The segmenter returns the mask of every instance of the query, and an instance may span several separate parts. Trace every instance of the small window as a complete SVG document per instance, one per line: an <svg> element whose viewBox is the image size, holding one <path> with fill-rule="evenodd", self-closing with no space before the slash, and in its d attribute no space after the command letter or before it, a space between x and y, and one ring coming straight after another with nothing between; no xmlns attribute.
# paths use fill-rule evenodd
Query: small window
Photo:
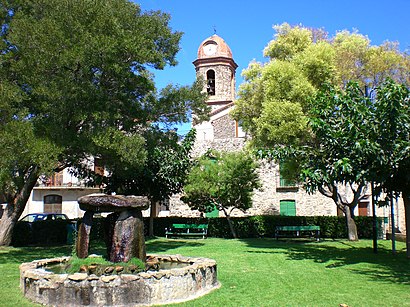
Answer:
<svg viewBox="0 0 410 307"><path fill-rule="evenodd" d="M287 216L296 216L296 202L293 200L281 200L280 203L280 215Z"/></svg>
<svg viewBox="0 0 410 307"><path fill-rule="evenodd" d="M102 159L100 158L95 157L94 160L94 171L97 175L104 176L104 165Z"/></svg>
<svg viewBox="0 0 410 307"><path fill-rule="evenodd" d="M58 195L48 195L44 196L44 213L62 213L62 196Z"/></svg>
<svg viewBox="0 0 410 307"><path fill-rule="evenodd" d="M158 208L159 213L161 211L169 211L170 202L169 199L164 199L160 201L159 200Z"/></svg>
<svg viewBox="0 0 410 307"><path fill-rule="evenodd" d="M47 186L62 186L63 182L63 171L59 171L61 172L57 172L52 175L47 180Z"/></svg>
<svg viewBox="0 0 410 307"><path fill-rule="evenodd" d="M367 202L359 202L358 207L358 212L359 216L368 216L369 214L369 203Z"/></svg>
<svg viewBox="0 0 410 307"><path fill-rule="evenodd" d="M215 95L215 71L213 70L208 70L207 73L207 91L208 95L212 95L211 96Z"/></svg>
<svg viewBox="0 0 410 307"><path fill-rule="evenodd" d="M279 167L279 171L280 179L279 186L282 187L294 187L296 186L296 182L294 180L286 178L283 174L285 171L285 164L284 162L280 162Z"/></svg>

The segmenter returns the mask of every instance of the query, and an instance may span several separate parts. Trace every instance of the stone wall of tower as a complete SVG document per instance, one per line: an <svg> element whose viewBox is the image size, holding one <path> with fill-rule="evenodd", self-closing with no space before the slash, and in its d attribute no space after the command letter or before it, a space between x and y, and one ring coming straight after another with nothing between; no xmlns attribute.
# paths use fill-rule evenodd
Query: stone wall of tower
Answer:
<svg viewBox="0 0 410 307"><path fill-rule="evenodd" d="M208 101L233 101L234 97L234 88L232 79L233 77L232 71L230 67L226 65L211 65L204 67L200 67L196 75L202 76L206 81L206 75L207 71L211 69L215 71L215 96L210 96Z"/></svg>
<svg viewBox="0 0 410 307"><path fill-rule="evenodd" d="M213 121L212 124L214 131L214 136L216 139L235 138L236 134L236 123L228 114L226 115L221 117Z"/></svg>

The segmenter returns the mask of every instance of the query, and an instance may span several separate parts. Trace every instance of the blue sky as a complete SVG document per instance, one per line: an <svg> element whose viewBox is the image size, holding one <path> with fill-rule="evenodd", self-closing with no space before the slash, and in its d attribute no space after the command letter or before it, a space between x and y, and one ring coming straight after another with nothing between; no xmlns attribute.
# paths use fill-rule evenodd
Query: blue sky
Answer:
<svg viewBox="0 0 410 307"><path fill-rule="evenodd" d="M263 49L272 38L275 33L271 26L285 22L292 25L301 24L306 27L323 28L332 36L338 31L346 29L351 31L357 29L360 33L368 36L373 45L379 45L386 40L399 42L401 50L410 50L410 26L409 22L410 0L393 0L389 1L379 0L283 0L218 0L136 0L144 11L151 10L160 10L171 14L170 26L175 30L184 32L180 45L181 49L177 57L179 64L175 67L167 67L164 71L155 71L157 87L161 88L170 83L185 85L192 84L195 78L195 71L192 63L196 58L198 47L202 41L213 34L215 28L218 35L222 37L231 48L234 59L239 66L236 73L237 88L242 81L240 74L254 58L258 61L265 61L262 54Z"/></svg>

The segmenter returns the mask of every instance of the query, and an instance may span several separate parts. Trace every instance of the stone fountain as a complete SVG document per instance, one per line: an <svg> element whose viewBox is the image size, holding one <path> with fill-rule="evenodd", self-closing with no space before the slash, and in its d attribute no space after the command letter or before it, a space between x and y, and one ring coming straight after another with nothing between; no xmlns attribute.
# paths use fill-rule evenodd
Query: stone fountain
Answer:
<svg viewBox="0 0 410 307"><path fill-rule="evenodd" d="M107 195L103 194L92 194L86 196L80 197L78 201L80 208L85 211L84 216L79 228L76 246L76 253L79 258L87 258L89 250L89 237L92 225L93 216L95 213L112 212L107 218L109 226L106 236L106 242L108 258L111 262L127 262L134 257L138 258L145 262L146 257L144 233L144 225L142 217L142 210L146 210L149 206L148 197L138 196Z"/></svg>
<svg viewBox="0 0 410 307"><path fill-rule="evenodd" d="M76 247L76 253L79 258L86 258L89 252L90 234L94 214L98 212L113 212L107 217L109 226L106 235L107 257L111 262L126 262L135 256L145 262L147 258L153 263L168 263L165 269L153 270L148 264L146 271L134 274L116 272L99 276L87 271L72 274L64 273L54 273L47 268L52 265L67 263L71 257L66 257L38 260L20 265L20 286L28 299L44 305L55 306L145 306L155 304L166 304L187 301L206 294L220 286L217 277L217 268L216 263L213 259L184 257L180 255L146 255L142 211L148 207L148 199L144 197L97 194L82 197L78 200L81 209L86 211L79 229Z"/></svg>

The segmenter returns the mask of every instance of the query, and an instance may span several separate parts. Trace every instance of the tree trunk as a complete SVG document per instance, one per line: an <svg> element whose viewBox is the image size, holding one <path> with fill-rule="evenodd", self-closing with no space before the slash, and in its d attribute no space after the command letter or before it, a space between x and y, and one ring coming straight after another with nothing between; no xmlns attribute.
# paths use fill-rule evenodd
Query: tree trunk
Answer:
<svg viewBox="0 0 410 307"><path fill-rule="evenodd" d="M404 202L405 214L406 234L406 254L408 259L410 259L410 193L406 192L403 192L402 195Z"/></svg>
<svg viewBox="0 0 410 307"><path fill-rule="evenodd" d="M13 214L10 215L5 211L0 221L0 246L7 246L11 244L13 230L16 222L19 219L14 217L16 216Z"/></svg>
<svg viewBox="0 0 410 307"><path fill-rule="evenodd" d="M374 187L374 182L371 182L371 195L372 215L372 219L373 245L373 252L376 253L378 252L378 247L377 243L378 237L377 220L376 209L376 203Z"/></svg>
<svg viewBox="0 0 410 307"><path fill-rule="evenodd" d="M23 186L19 192L15 196L12 201L8 201L7 206L0 221L0 246L7 246L11 244L13 231L14 227L24 210L27 202L30 196L31 192L37 181L39 175L38 166L33 166L26 174L26 179Z"/></svg>
<svg viewBox="0 0 410 307"><path fill-rule="evenodd" d="M230 216L224 207L223 210L223 211L227 219L230 230L233 237L234 238L236 239L237 237L236 231L235 231L233 223L231 219L230 220Z"/></svg>
<svg viewBox="0 0 410 307"><path fill-rule="evenodd" d="M363 186L357 189L354 193L354 198L352 202L343 201L338 189L337 185L328 185L326 190L326 188L320 185L318 189L321 194L327 197L332 198L338 208L344 213L346 220L346 224L348 236L348 240L353 241L358 241L357 227L355 222L353 218L354 214L354 209L358 204Z"/></svg>
<svg viewBox="0 0 410 307"><path fill-rule="evenodd" d="M351 241L356 241L358 240L357 227L353 218L353 212L352 214L353 208L352 210L349 206L345 205L344 209L345 213L346 221L348 236L348 240Z"/></svg>
<svg viewBox="0 0 410 307"><path fill-rule="evenodd" d="M395 219L394 205L393 192L390 192L389 198L390 198L390 210L391 220L391 230L392 230L391 234L392 250L392 254L395 255L396 255L396 238L395 234L396 230Z"/></svg>
<svg viewBox="0 0 410 307"><path fill-rule="evenodd" d="M155 218L157 214L156 209L156 202L155 200L151 200L150 211L149 223L149 227L148 236L150 237L154 237L154 216Z"/></svg>

